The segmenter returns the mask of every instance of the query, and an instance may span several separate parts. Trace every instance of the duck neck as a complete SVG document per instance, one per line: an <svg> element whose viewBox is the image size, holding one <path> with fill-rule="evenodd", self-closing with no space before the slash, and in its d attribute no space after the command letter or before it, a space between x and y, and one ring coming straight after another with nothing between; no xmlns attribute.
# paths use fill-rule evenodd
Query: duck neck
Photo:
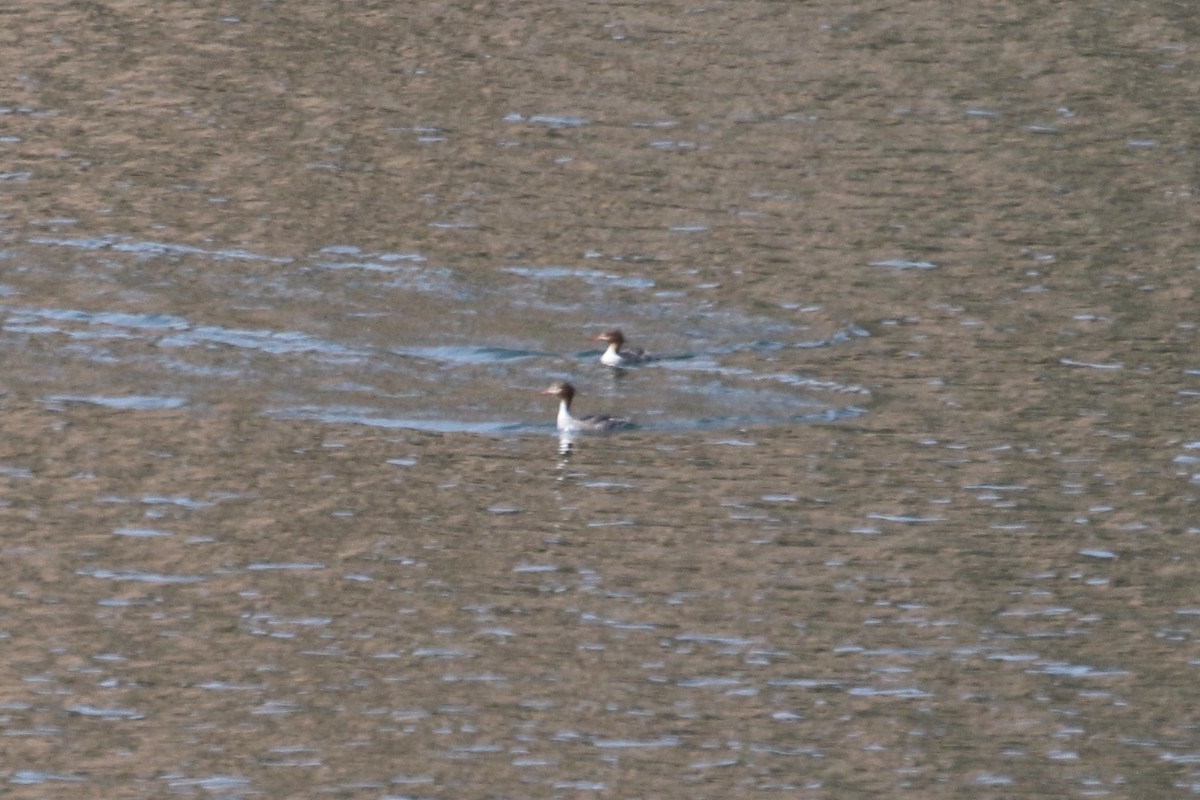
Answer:
<svg viewBox="0 0 1200 800"><path fill-rule="evenodd" d="M576 426L576 422L570 411L570 401L564 398L560 400L557 418L557 429L564 430L570 429Z"/></svg>

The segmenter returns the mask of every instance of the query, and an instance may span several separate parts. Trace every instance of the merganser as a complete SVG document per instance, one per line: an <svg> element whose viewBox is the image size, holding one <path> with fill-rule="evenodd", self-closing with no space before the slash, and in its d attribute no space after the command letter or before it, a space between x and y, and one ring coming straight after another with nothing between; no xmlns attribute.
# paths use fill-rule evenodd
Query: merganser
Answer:
<svg viewBox="0 0 1200 800"><path fill-rule="evenodd" d="M591 416L576 418L571 414L570 407L576 391L570 383L559 380L538 394L558 397L560 401L557 418L557 429L561 432L566 433L587 431L592 432L606 432L634 427L632 421L626 418L606 416Z"/></svg>
<svg viewBox="0 0 1200 800"><path fill-rule="evenodd" d="M625 342L623 333L618 328L604 332L601 336L595 337L593 341L607 342L608 346L600 358L602 364L614 367L621 367L645 363L654 359L649 355L645 351L639 348L628 350L621 349Z"/></svg>

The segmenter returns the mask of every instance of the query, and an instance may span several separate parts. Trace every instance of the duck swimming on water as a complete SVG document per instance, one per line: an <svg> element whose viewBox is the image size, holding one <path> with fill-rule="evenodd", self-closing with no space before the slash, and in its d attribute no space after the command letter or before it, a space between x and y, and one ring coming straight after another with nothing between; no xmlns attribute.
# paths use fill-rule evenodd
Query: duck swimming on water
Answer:
<svg viewBox="0 0 1200 800"><path fill-rule="evenodd" d="M626 339L620 329L612 329L593 339L593 341L607 342L608 346L600 358L602 364L613 367L622 367L646 363L654 359L642 349L634 348L627 350L622 349Z"/></svg>
<svg viewBox="0 0 1200 800"><path fill-rule="evenodd" d="M571 383L559 380L538 394L558 397L560 402L557 417L557 429L563 433L584 432L607 432L635 427L629 418L606 416L596 416L576 417L571 414L571 404L577 392Z"/></svg>

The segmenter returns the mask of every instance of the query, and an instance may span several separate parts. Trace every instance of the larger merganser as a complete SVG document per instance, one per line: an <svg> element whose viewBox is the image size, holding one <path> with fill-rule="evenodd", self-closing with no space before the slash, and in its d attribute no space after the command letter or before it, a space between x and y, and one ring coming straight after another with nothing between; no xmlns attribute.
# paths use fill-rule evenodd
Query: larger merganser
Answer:
<svg viewBox="0 0 1200 800"><path fill-rule="evenodd" d="M636 348L628 350L622 350L625 338L621 330L615 329L604 332L601 336L596 337L592 340L605 342L609 345L600 358L601 363L613 367L621 367L645 363L654 359L641 348Z"/></svg>
<svg viewBox="0 0 1200 800"><path fill-rule="evenodd" d="M558 381L538 394L558 397L560 401L557 417L557 429L564 433L585 432L606 432L634 427L632 421L627 418L600 416L574 417L571 413L570 406L577 390L569 383L564 381Z"/></svg>

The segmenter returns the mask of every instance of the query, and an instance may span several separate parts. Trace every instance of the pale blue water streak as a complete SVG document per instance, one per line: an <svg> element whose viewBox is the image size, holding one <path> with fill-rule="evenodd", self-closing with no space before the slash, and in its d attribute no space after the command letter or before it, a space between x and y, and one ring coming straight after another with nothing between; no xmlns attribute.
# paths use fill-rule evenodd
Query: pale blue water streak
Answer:
<svg viewBox="0 0 1200 800"><path fill-rule="evenodd" d="M643 430L682 431L828 420L863 414L869 390L825 376L783 370L788 352L847 345L867 333L852 324L828 336L814 337L786 318L798 312L782 308L779 317L754 316L713 304L708 284L663 294L652 275L601 268L602 253L585 254L586 265L540 266L500 265L490 286L433 263L420 252L370 252L349 244L329 245L304 258L278 257L239 248L201 247L112 235L94 237L33 236L3 257L19 262L32 288L15 279L2 290L3 335L15 346L38 347L42 383L70 374L58 365L86 364L88 389L61 385L41 397L48 404L86 403L137 412L211 403L232 391L266 393L262 411L272 416L432 431L508 435L545 430L554 410L530 395L555 379L569 378L581 389L578 414L611 413L636 417ZM294 326L288 329L220 324L177 300L172 286L202 269L231 307L272 309ZM39 302L36 280L61 267L65 251L74 279L105 286L126 270L155 276L137 292L98 292L87 305L61 306ZM571 347L614 325L625 325L636 345L652 348L659 360L639 369L615 372L597 364L599 349ZM386 320L388 330L408 331L396 309L427 301L442 304L437 327L414 325L411 341L380 341L370 320ZM258 262L267 272L252 278L222 264ZM314 297L321 297L318 319L309 305ZM593 311L581 324L578 311L585 307ZM757 366L744 357L762 357Z"/></svg>

